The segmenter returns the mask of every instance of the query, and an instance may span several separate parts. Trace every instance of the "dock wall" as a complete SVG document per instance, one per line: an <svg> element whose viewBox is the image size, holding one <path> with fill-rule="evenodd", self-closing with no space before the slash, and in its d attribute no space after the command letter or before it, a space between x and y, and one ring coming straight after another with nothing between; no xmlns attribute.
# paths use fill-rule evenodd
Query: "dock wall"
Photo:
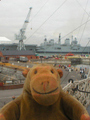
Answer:
<svg viewBox="0 0 90 120"><path fill-rule="evenodd" d="M14 89L23 88L23 85L25 84L17 84L15 85L8 85L0 86L0 90L5 90Z"/></svg>

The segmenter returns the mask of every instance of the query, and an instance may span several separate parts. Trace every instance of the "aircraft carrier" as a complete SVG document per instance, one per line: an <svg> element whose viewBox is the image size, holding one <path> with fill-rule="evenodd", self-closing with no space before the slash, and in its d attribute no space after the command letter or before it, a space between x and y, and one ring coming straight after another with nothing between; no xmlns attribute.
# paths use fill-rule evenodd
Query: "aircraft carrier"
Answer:
<svg viewBox="0 0 90 120"><path fill-rule="evenodd" d="M84 54L89 54L90 52L90 46L85 46L87 47L82 46L79 44L78 43L76 36L74 39L72 35L72 40L71 40L68 38L66 38L64 44L61 44L61 36L59 33L59 38L57 43L54 42L54 39L50 39L48 42L46 38L44 39L44 43L41 43L40 46L38 46L35 44L36 45L32 44L25 44L25 50L30 50L31 52L31 50L36 54L39 56L45 56L56 55L60 55L58 54L64 55L70 52L74 54L81 54L79 55ZM17 43L13 43L11 44L0 44L0 51L6 51L13 50L17 50L18 43L16 44Z"/></svg>
<svg viewBox="0 0 90 120"><path fill-rule="evenodd" d="M68 38L66 38L64 44L61 44L61 34L59 34L59 36L58 43L56 43L55 44L54 39L52 39L48 41L47 40L45 37L44 42L45 43L41 43L41 45L36 48L36 52L41 55L48 54L52 54L50 55L57 54L65 54L70 52L76 54L89 54L90 50L90 46L88 46L84 47L79 44L78 43L76 36L74 39L72 35L71 43L70 44L70 39Z"/></svg>

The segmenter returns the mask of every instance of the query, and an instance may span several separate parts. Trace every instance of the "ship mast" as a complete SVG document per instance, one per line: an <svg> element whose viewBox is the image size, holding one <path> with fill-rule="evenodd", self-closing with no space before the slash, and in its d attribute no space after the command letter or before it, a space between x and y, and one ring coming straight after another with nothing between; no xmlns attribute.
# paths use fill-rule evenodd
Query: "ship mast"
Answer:
<svg viewBox="0 0 90 120"><path fill-rule="evenodd" d="M73 41L73 34L71 37L71 45Z"/></svg>
<svg viewBox="0 0 90 120"><path fill-rule="evenodd" d="M61 32L59 35L58 43L61 44Z"/></svg>

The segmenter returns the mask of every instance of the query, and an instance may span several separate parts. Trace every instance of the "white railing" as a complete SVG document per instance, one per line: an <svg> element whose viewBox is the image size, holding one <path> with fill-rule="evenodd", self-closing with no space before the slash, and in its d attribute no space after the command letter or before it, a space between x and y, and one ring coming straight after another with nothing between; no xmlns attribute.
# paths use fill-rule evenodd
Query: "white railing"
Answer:
<svg viewBox="0 0 90 120"><path fill-rule="evenodd" d="M63 89L66 93L67 90L68 94L70 94L80 101L86 108L89 104L90 106L90 77L86 78L88 79L79 80L72 83L73 82L68 83Z"/></svg>

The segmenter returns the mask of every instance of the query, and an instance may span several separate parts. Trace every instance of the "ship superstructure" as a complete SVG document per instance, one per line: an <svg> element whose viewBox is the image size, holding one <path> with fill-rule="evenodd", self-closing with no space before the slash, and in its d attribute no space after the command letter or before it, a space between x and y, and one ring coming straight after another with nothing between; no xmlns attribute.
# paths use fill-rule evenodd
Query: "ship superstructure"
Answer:
<svg viewBox="0 0 90 120"><path fill-rule="evenodd" d="M49 55L49 53L53 55L54 54L65 54L71 52L75 54L88 54L90 51L90 47L89 46L85 47L84 47L79 44L78 43L76 36L74 39L72 35L71 41L69 38L66 38L64 44L61 44L61 34L59 34L59 38L57 43L54 42L54 39L52 39L48 41L47 40L45 37L44 42L45 43L41 43L40 46L37 47L36 50L37 53L40 54L44 53L44 54L48 53Z"/></svg>

